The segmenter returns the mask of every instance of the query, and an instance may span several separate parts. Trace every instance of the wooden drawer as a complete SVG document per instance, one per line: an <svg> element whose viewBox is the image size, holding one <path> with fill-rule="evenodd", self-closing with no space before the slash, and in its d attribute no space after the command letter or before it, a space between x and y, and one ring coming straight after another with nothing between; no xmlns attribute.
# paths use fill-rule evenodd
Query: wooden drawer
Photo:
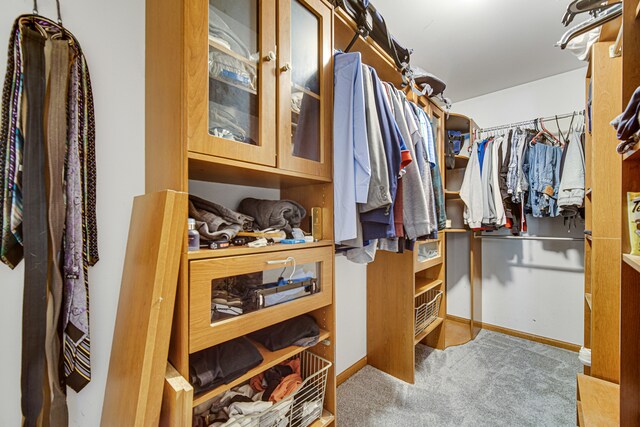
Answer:
<svg viewBox="0 0 640 427"><path fill-rule="evenodd" d="M202 260L191 261L189 269L189 353L193 353L294 317L331 304L333 296L333 251L332 246L315 248ZM320 289L318 293L295 300L212 323L211 318L212 280L260 272L272 275L280 273L286 265L288 267L286 276L290 274L294 261L278 263L287 259L294 259L297 267L313 264Z"/></svg>
<svg viewBox="0 0 640 427"><path fill-rule="evenodd" d="M413 253L414 259L414 272L419 272L443 263L443 247L442 240L445 233L439 233L439 238L434 240L417 241L415 244ZM437 252L435 256L431 257L433 251Z"/></svg>

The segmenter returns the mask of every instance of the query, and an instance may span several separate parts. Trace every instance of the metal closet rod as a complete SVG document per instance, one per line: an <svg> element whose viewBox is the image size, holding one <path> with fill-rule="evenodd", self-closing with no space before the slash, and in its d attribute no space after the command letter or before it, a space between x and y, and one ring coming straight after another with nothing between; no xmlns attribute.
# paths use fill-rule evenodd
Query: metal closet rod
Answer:
<svg viewBox="0 0 640 427"><path fill-rule="evenodd" d="M531 240L554 241L584 241L584 237L580 238L562 237L533 236L500 236L478 235L473 235L477 239L503 240Z"/></svg>
<svg viewBox="0 0 640 427"><path fill-rule="evenodd" d="M487 128L481 129L480 132L485 132L503 129L506 129L514 127L519 127L529 125L540 119L538 118L530 120L514 123ZM584 115L585 111L582 110L560 115L547 117L542 119L543 122L554 120L557 118L559 120L569 118L575 114Z"/></svg>

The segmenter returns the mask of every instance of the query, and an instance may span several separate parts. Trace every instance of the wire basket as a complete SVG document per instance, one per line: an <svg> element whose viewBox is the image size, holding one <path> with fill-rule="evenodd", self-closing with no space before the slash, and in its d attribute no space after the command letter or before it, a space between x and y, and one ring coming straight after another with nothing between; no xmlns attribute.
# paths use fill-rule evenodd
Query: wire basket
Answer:
<svg viewBox="0 0 640 427"><path fill-rule="evenodd" d="M432 289L422 294L415 298L415 337L421 333L432 323L437 319L440 307L440 303L442 299L443 292L436 289Z"/></svg>
<svg viewBox="0 0 640 427"><path fill-rule="evenodd" d="M267 410L261 413L248 416L237 419L232 424L225 424L226 427L306 427L310 425L322 415L328 372L332 364L327 360L308 351L299 354L301 363L300 368L303 381L296 391L286 398L275 404Z"/></svg>

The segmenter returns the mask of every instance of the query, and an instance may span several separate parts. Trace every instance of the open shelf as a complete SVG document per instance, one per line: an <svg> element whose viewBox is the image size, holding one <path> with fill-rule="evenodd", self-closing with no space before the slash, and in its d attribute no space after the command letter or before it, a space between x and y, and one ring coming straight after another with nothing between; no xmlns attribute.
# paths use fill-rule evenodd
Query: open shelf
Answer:
<svg viewBox="0 0 640 427"><path fill-rule="evenodd" d="M443 282L443 280L433 279L416 278L416 286L415 284L416 290L415 295L416 297L425 293L434 288L440 286Z"/></svg>
<svg viewBox="0 0 640 427"><path fill-rule="evenodd" d="M590 309L592 308L592 295L589 293L585 293L585 299Z"/></svg>
<svg viewBox="0 0 640 427"><path fill-rule="evenodd" d="M200 393L193 398L193 408L216 396L225 392L238 385L249 380L253 377L308 349L308 347L291 346L274 352L272 352L259 343L252 341L264 359L262 363L235 380L227 384L222 385L209 391ZM319 345L330 336L329 332L324 330L320 330Z"/></svg>
<svg viewBox="0 0 640 427"><path fill-rule="evenodd" d="M623 160L626 161L636 161L640 160L640 141L632 146L632 148L623 155Z"/></svg>
<svg viewBox="0 0 640 427"><path fill-rule="evenodd" d="M335 419L335 416L325 409L323 409L323 413L322 416L311 424L310 427L322 427L330 425Z"/></svg>
<svg viewBox="0 0 640 427"><path fill-rule="evenodd" d="M333 241L327 240L323 240L318 242L303 243L297 244L281 244L277 243L270 246L260 248L238 247L231 247L223 249L203 249L196 251L192 251L188 252L188 260L198 260L243 255L250 255L273 252L277 252L300 249L306 249L333 245Z"/></svg>
<svg viewBox="0 0 640 427"><path fill-rule="evenodd" d="M464 233L472 231L473 230L467 229L461 229L449 228L451 229L446 229L443 231L450 233Z"/></svg>
<svg viewBox="0 0 640 427"><path fill-rule="evenodd" d="M623 258L624 262L634 269L638 272L640 273L640 256L627 254L623 254Z"/></svg>
<svg viewBox="0 0 640 427"><path fill-rule="evenodd" d="M439 326L442 324L443 320L444 319L439 317L433 321L425 330L416 336L415 335L414 341L414 345L416 345L421 342L425 338Z"/></svg>

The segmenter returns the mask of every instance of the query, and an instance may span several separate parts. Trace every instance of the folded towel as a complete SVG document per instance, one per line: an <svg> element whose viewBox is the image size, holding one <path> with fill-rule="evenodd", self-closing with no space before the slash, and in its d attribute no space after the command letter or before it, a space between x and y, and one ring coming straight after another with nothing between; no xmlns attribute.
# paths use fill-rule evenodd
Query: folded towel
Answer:
<svg viewBox="0 0 640 427"><path fill-rule="evenodd" d="M301 221L306 215L306 211L304 207L295 201L287 200L262 200L251 198L247 198L242 200L238 209L241 212L254 218L256 226L262 229L272 228L284 230L290 236L292 229L300 227Z"/></svg>

